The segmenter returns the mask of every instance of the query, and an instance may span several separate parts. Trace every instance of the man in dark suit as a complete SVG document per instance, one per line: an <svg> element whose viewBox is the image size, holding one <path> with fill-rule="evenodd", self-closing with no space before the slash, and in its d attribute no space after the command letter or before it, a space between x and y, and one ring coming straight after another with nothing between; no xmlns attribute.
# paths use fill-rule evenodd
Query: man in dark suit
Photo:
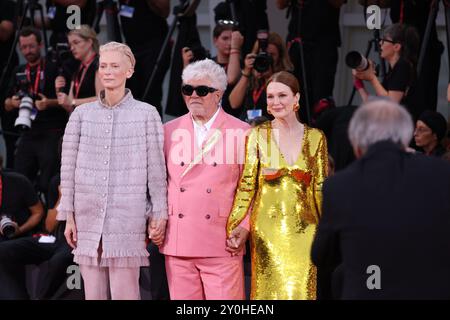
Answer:
<svg viewBox="0 0 450 320"><path fill-rule="evenodd" d="M450 299L450 166L447 162L406 151L413 132L413 124L410 116L404 108L393 102L385 100L376 100L363 105L355 113L349 125L349 137L358 160L344 170L329 178L323 186L323 213L312 249L312 259L318 268L318 298L330 298L326 291L333 284L333 298L344 299Z"/></svg>

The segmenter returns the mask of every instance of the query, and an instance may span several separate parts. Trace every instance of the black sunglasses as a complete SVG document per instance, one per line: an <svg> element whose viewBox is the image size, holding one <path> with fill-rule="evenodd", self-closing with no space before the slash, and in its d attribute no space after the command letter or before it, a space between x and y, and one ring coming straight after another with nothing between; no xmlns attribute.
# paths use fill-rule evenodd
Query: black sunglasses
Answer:
<svg viewBox="0 0 450 320"><path fill-rule="evenodd" d="M203 97L209 94L210 93L217 91L217 89L210 87L201 85L201 86L194 87L190 85L183 85L181 89L182 93L187 96L191 96L195 89L196 94L201 97Z"/></svg>

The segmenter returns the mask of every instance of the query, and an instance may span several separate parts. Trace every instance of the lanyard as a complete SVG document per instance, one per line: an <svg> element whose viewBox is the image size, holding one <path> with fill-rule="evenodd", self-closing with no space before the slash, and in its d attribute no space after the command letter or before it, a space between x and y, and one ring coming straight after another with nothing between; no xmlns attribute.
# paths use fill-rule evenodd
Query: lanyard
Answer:
<svg viewBox="0 0 450 320"><path fill-rule="evenodd" d="M2 180L2 176L0 173L0 208L2 205L2 193L3 189Z"/></svg>
<svg viewBox="0 0 450 320"><path fill-rule="evenodd" d="M256 105L262 93L265 89L266 85L262 85L260 89L259 90L255 88L253 91L253 95L252 93L254 105L256 108Z"/></svg>
<svg viewBox="0 0 450 320"><path fill-rule="evenodd" d="M79 93L81 86L82 83L89 68L91 64L95 59L96 58L96 54L93 54L93 55L84 66L83 63L81 63L75 79L74 88L75 89L74 96L75 99L78 98ZM80 71L83 69L81 76L80 78Z"/></svg>
<svg viewBox="0 0 450 320"><path fill-rule="evenodd" d="M30 84L30 90L31 90L33 94L37 95L37 94L39 91L39 87L41 76L43 76L43 67L41 71L41 63L39 63L35 77L35 79L34 88L31 84L31 68L29 64L26 65L26 73L27 79ZM42 71L42 75L41 73Z"/></svg>
<svg viewBox="0 0 450 320"><path fill-rule="evenodd" d="M404 15L404 0L401 0L400 7L400 23L403 23Z"/></svg>

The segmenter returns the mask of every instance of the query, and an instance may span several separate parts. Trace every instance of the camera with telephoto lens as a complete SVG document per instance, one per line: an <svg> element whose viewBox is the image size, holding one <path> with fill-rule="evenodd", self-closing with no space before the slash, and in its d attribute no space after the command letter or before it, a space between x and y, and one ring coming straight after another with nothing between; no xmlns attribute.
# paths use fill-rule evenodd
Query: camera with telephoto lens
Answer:
<svg viewBox="0 0 450 320"><path fill-rule="evenodd" d="M257 36L259 51L254 61L254 66L253 64L254 69L260 73L263 73L267 71L272 66L273 60L270 54L269 55L267 51L268 43L268 39L269 35L267 30L259 30L258 29Z"/></svg>
<svg viewBox="0 0 450 320"><path fill-rule="evenodd" d="M360 53L356 51L352 51L348 53L347 54L345 58L346 64L350 68L354 69L359 72L365 71L370 67L370 63L368 59ZM378 75L379 71L379 66L373 62L374 66L375 74Z"/></svg>
<svg viewBox="0 0 450 320"><path fill-rule="evenodd" d="M360 53L357 51L352 51L348 53L347 54L345 60L348 67L349 67L356 70L357 71L364 71L368 69L370 65L368 59Z"/></svg>
<svg viewBox="0 0 450 320"><path fill-rule="evenodd" d="M9 239L13 238L16 232L16 228L15 224L11 218L10 218L6 215L0 215L0 230L4 236L5 237L8 239Z"/></svg>
<svg viewBox="0 0 450 320"><path fill-rule="evenodd" d="M16 95L20 98L19 112L18 116L15 122L15 126L24 131L31 128L31 123L35 116L35 105L34 107L35 96L31 93L29 91L30 84L27 78L26 73L20 72L16 74L16 82L18 85L19 89Z"/></svg>

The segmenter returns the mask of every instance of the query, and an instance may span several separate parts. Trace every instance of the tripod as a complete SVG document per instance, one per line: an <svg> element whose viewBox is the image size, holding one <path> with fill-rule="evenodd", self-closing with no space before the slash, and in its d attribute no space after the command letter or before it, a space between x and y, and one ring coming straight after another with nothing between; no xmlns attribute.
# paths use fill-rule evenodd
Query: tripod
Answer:
<svg viewBox="0 0 450 320"><path fill-rule="evenodd" d="M141 98L142 101L146 101L149 91L153 84L156 75L160 65L162 59L169 43L172 35L179 22L179 19L184 16L192 15L195 11L197 7L201 0L195 0L191 3L187 0L180 0L180 4L173 8L173 12L174 18L167 35L159 52L158 57L152 72L148 81L143 95Z"/></svg>
<svg viewBox="0 0 450 320"><path fill-rule="evenodd" d="M120 25L117 16L118 12L118 8L114 0L103 0L97 4L97 13L95 19L93 23L93 27L96 32L99 33L99 24L101 20L103 13L106 12L107 32L107 38L111 41L122 42L122 38Z"/></svg>
<svg viewBox="0 0 450 320"><path fill-rule="evenodd" d="M36 11L39 11L40 15L40 21L43 28L43 35L46 53L48 49L48 43L45 26L43 10L42 5L38 3L38 0L27 0L21 15L17 17L19 22L19 26L16 32L12 47L7 60L6 66L3 70L2 74L0 78L0 88L2 88L5 78L8 73L10 67L9 67L14 56L15 49L18 42L19 36L23 28L24 22L27 17L27 13L29 13L30 20L33 27L34 25L34 16ZM23 0L18 4L19 7L23 7Z"/></svg>
<svg viewBox="0 0 450 320"><path fill-rule="evenodd" d="M436 19L439 8L440 0L434 0L431 5L426 27L421 47L417 67L417 77L419 78L421 74L424 62L425 57L429 42L433 23ZM450 0L443 0L443 4L445 9L444 14L445 12L446 32L447 48L450 48ZM448 58L450 62L450 53L447 49Z"/></svg>
<svg viewBox="0 0 450 320"><path fill-rule="evenodd" d="M302 78L303 89L305 97L306 115L306 122L309 126L311 123L311 111L309 101L309 95L308 90L306 70L305 68L304 53L303 41L301 37L302 33L301 32L302 17L302 13L304 5L304 0L299 0L296 5L298 10L298 17L297 34L299 38L298 44L299 44L301 70Z"/></svg>

